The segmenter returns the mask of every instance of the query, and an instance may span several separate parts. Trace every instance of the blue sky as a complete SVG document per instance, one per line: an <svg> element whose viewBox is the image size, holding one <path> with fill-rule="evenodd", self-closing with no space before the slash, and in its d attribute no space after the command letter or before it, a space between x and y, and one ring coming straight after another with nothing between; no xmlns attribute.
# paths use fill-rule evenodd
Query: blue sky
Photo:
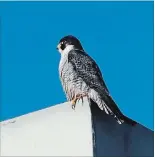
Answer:
<svg viewBox="0 0 155 157"><path fill-rule="evenodd" d="M58 67L60 56L56 49L57 44L60 38L66 35L70 34L74 35L80 39L85 49L96 61L101 69L106 83L112 96L124 114L150 128L153 129L153 2L0 2L1 30L1 107L1 113L0 120L3 120L24 114L51 106L66 101L59 79L58 72Z"/></svg>

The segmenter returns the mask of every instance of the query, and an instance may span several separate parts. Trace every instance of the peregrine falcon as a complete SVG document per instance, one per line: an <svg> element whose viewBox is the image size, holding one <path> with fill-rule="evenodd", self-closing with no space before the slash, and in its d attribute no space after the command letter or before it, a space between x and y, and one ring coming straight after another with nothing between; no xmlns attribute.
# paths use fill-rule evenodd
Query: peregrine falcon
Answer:
<svg viewBox="0 0 155 157"><path fill-rule="evenodd" d="M84 50L79 40L75 37L71 35L70 35L63 37L59 42L57 48L61 55L61 57L59 65L59 73L61 82L67 98L71 103L72 104L72 108L75 109L76 101L82 99L83 102L83 97L87 97L89 101L90 99L94 101L98 106L101 110L105 111L106 114L110 115L120 124L121 124L128 119L123 115L110 95L108 90L105 84L100 70L98 66L95 62Z"/></svg>

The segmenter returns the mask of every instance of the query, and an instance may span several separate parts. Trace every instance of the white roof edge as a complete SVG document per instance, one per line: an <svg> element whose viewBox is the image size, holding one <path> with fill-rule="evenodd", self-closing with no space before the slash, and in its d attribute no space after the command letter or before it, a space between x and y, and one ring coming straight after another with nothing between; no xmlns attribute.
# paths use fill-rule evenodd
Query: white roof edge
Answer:
<svg viewBox="0 0 155 157"><path fill-rule="evenodd" d="M65 103L51 107L35 112L31 113L2 122L1 125L1 137L0 135L1 141L1 156L93 156L92 138L91 125L91 119L89 105L86 101L82 107L81 103L77 104L76 111L72 110L70 103Z"/></svg>

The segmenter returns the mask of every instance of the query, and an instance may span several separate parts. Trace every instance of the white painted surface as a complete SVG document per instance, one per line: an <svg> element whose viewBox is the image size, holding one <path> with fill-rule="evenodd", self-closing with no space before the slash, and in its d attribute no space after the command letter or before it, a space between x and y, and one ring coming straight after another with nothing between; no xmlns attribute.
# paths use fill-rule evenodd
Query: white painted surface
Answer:
<svg viewBox="0 0 155 157"><path fill-rule="evenodd" d="M2 156L93 156L92 130L91 115L89 105L87 101L85 101L83 107L81 103L77 104L75 111L71 109L71 103L66 103L35 112L19 117L1 123L1 130L0 139L1 137L0 154ZM154 142L153 140L154 132L150 130L139 124L133 126L126 124L119 125L112 117L106 114L97 107L97 105L91 105L93 123L95 135L95 142L94 155L97 156L112 157L116 156L121 157L128 157L126 156L135 157L153 157L153 146Z"/></svg>
<svg viewBox="0 0 155 157"><path fill-rule="evenodd" d="M3 121L1 124L1 137L0 135L1 144L0 155L3 156L93 156L92 138L91 127L91 120L90 111L88 103L85 103L83 106L79 103L77 106L75 111L71 109L71 106L68 102L63 104L59 105L35 112L19 117L12 119L8 121Z"/></svg>

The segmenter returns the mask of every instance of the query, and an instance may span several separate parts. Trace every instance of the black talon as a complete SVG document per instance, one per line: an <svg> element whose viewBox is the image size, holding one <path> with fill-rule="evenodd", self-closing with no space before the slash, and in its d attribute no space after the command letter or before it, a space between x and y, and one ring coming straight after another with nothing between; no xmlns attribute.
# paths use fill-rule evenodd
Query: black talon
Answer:
<svg viewBox="0 0 155 157"><path fill-rule="evenodd" d="M84 103L83 98L82 96L81 100L82 98L82 107L83 105L83 101Z"/></svg>
<svg viewBox="0 0 155 157"><path fill-rule="evenodd" d="M75 105L72 105L72 109L75 110Z"/></svg>

